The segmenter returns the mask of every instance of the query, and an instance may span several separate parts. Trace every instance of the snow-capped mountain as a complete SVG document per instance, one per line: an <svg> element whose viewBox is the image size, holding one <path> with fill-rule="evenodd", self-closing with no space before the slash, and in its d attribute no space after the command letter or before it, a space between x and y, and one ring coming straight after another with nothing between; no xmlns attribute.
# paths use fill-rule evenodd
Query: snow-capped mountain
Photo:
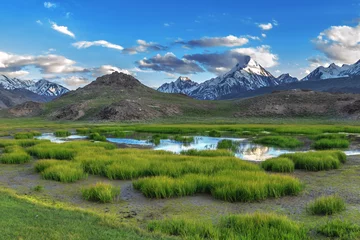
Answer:
<svg viewBox="0 0 360 240"><path fill-rule="evenodd" d="M351 65L347 65L345 64L341 66L339 66L333 63L330 66L326 67L321 66L317 68L302 80L304 81L311 80L319 80L335 78L349 77L356 76L360 76L360 59L359 61Z"/></svg>
<svg viewBox="0 0 360 240"><path fill-rule="evenodd" d="M180 93L184 94L189 95L194 88L199 85L199 84L193 81L187 77L183 77L181 76L175 81L170 83L166 83L160 86L157 90L161 92L170 93Z"/></svg>
<svg viewBox="0 0 360 240"><path fill-rule="evenodd" d="M283 74L281 75L277 78L277 81L279 85L282 84L286 84L300 81L295 77L293 77L289 74Z"/></svg>
<svg viewBox="0 0 360 240"><path fill-rule="evenodd" d="M4 75L0 75L0 84L3 88L8 90L23 89L27 90L42 96L55 97L61 96L65 93L69 92L69 89L66 88L60 85L43 79L38 81L26 80L22 80L15 78L8 78L8 77Z"/></svg>
<svg viewBox="0 0 360 240"><path fill-rule="evenodd" d="M209 100L236 97L237 93L254 90L264 87L276 86L280 84L298 81L298 79L294 78L287 74L282 75L278 78L275 77L249 56L245 56L243 62L239 62L232 70L227 73L199 84L192 82L188 82L189 80L180 78L174 82L163 84L158 90L162 92L173 93L183 93L198 99Z"/></svg>

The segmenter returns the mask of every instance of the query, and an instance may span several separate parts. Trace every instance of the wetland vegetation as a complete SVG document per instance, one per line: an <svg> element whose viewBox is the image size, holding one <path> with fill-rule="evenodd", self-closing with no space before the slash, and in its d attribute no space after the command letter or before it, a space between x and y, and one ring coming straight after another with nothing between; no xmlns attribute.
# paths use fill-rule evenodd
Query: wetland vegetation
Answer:
<svg viewBox="0 0 360 240"><path fill-rule="evenodd" d="M20 219L26 219L20 226L42 224L53 214L71 217L80 222L76 228L63 219L54 226L30 230L28 239L35 239L39 231L44 231L44 236L53 236L54 240L66 235L70 239L86 238L88 223L80 223L81 219L92 222L98 238L161 239L171 238L202 239L280 239L315 239L323 237L338 237L342 239L357 239L360 235L358 203L360 160L357 156L346 156L342 150L356 149L358 142L356 134L360 132L359 126L311 125L229 124L207 125L188 124L180 125L96 125L81 126L49 123L42 126L32 123L15 127L2 125L3 136L0 140L1 183L0 212L12 218L14 225ZM271 146L281 149L291 149L288 153L260 162L243 161L236 156L236 147L242 143L235 140L239 136L264 147ZM153 142L167 140L182 143L189 148L178 153L159 150L134 148L130 145L114 144L106 141L109 137L146 139ZM191 149L189 144L198 141L194 136L210 136L220 139L213 150ZM84 140L69 140L61 144L35 138L42 133L51 133L65 140L71 132L87 136ZM15 232L4 232L5 239L19 238L26 233L19 227L13 227ZM8 211L3 206L23 208L30 204L36 207L27 213ZM317 152L315 145L324 140L332 142L346 141L348 145L329 144ZM30 222L30 216L35 213L40 216L38 223ZM69 236L66 231L74 231L78 236ZM3 222L4 226L13 226L11 222ZM332 219L331 214L343 220Z"/></svg>

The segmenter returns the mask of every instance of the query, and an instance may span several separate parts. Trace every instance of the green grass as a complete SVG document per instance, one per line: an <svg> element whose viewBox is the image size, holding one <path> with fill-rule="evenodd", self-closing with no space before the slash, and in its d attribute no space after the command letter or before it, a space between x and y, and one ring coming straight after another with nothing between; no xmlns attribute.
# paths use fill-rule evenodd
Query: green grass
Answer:
<svg viewBox="0 0 360 240"><path fill-rule="evenodd" d="M38 186L33 187L33 190L37 192L42 192L44 190L44 186L40 185L36 185Z"/></svg>
<svg viewBox="0 0 360 240"><path fill-rule="evenodd" d="M0 162L4 164L21 164L29 162L32 159L30 155L22 148L18 146L8 146L4 149L4 153L0 155Z"/></svg>
<svg viewBox="0 0 360 240"><path fill-rule="evenodd" d="M281 157L277 157L279 158L272 158L265 161L261 163L262 168L267 171L278 172L285 173L289 173L294 172L295 165L293 161L287 158Z"/></svg>
<svg viewBox="0 0 360 240"><path fill-rule="evenodd" d="M296 138L292 137L284 136L264 136L266 137L261 137L252 141L255 143L264 145L269 146L273 146L283 148L295 148L300 147L304 144Z"/></svg>
<svg viewBox="0 0 360 240"><path fill-rule="evenodd" d="M350 140L337 138L333 139L321 138L323 139L318 140L313 143L311 147L317 150L338 149L345 149L349 148L350 142L348 141Z"/></svg>
<svg viewBox="0 0 360 240"><path fill-rule="evenodd" d="M295 165L295 169L301 169L309 171L321 171L325 170L338 169L342 163L346 163L346 156L343 152L334 150L336 151L320 151L314 152L298 153L284 154L279 157L289 158L293 161Z"/></svg>
<svg viewBox="0 0 360 240"><path fill-rule="evenodd" d="M313 215L331 215L345 210L345 203L344 201L341 197L334 195L330 196L323 196L316 199L308 204L307 209L308 212Z"/></svg>
<svg viewBox="0 0 360 240"><path fill-rule="evenodd" d="M58 130L54 132L54 135L57 137L67 137L71 135L71 132L70 132L66 130Z"/></svg>
<svg viewBox="0 0 360 240"><path fill-rule="evenodd" d="M1 190L0 195L0 216L1 234L0 238L6 240L20 239L33 240L44 240L48 239L57 240L69 239L73 240L94 239L104 240L113 239L130 239L134 240L151 239L155 240L166 239L163 237L149 234L132 227L120 224L114 216L104 216L91 212L57 203L50 203L42 202L33 198L24 196L20 196Z"/></svg>
<svg viewBox="0 0 360 240"><path fill-rule="evenodd" d="M110 184L100 182L95 184L88 187L82 189L82 196L85 200L98 202L105 203L109 203L113 201L120 193L120 189L119 187L115 187Z"/></svg>
<svg viewBox="0 0 360 240"><path fill-rule="evenodd" d="M211 137L221 137L221 132L220 132L216 130L211 130L208 135Z"/></svg>
<svg viewBox="0 0 360 240"><path fill-rule="evenodd" d="M84 173L83 169L79 164L70 162L65 162L65 161L60 164L54 164L47 167L41 172L41 176L45 179L58 181L66 183L75 182L79 180L83 179L87 177L87 174Z"/></svg>
<svg viewBox="0 0 360 240"><path fill-rule="evenodd" d="M38 158L39 159L53 159L66 160L70 160L74 159L76 152L76 150L67 148L63 145L59 146L50 143L48 144L39 144L34 146L27 149L27 152L31 155Z"/></svg>
<svg viewBox="0 0 360 240"><path fill-rule="evenodd" d="M341 219L335 219L329 221L321 226L317 227L317 233L318 233L324 236L332 238L349 239L359 239L360 237L360 226L357 225L347 220Z"/></svg>
<svg viewBox="0 0 360 240"><path fill-rule="evenodd" d="M96 141L105 142L107 141L106 136L101 135L98 133L92 133L89 135L89 139Z"/></svg>
<svg viewBox="0 0 360 240"><path fill-rule="evenodd" d="M184 218L167 219L163 220L150 222L147 227L149 231L162 233L174 236L178 236L184 239L214 239L218 240L223 239L233 239L250 240L254 239L259 240L285 240L289 239L296 240L308 240L307 231L298 223L288 219L287 217L268 213L254 213L256 214L240 215L232 215L223 217L219 223L215 224L209 221L203 221Z"/></svg>
<svg viewBox="0 0 360 240"><path fill-rule="evenodd" d="M334 133L332 134L323 134L312 136L310 136L310 138L315 140L326 139L347 139L347 135L346 134Z"/></svg>
<svg viewBox="0 0 360 240"><path fill-rule="evenodd" d="M140 190L146 197L153 198L165 198L189 196L199 193L207 193L218 199L231 202L250 202L262 200L269 198L275 197L275 198L288 195L297 195L302 189L302 185L299 180L288 176L274 175L270 175L263 172L255 171L230 171L230 170L211 175L190 174L178 178L174 178L163 176L139 179L133 182L134 188Z"/></svg>
<svg viewBox="0 0 360 240"><path fill-rule="evenodd" d="M238 149L238 145L240 145L236 142L231 140L225 139L220 141L219 141L217 145L217 149L225 149L233 151L236 151Z"/></svg>
<svg viewBox="0 0 360 240"><path fill-rule="evenodd" d="M41 133L36 131L32 131L30 132L19 132L15 133L14 138L17 139L31 139L35 136L40 136L41 134Z"/></svg>
<svg viewBox="0 0 360 240"><path fill-rule="evenodd" d="M225 156L223 157L230 156L234 156L234 153L230 152L232 151L224 150L200 150L193 149L189 150L185 150L180 152L181 155L196 156L212 157L221 156Z"/></svg>

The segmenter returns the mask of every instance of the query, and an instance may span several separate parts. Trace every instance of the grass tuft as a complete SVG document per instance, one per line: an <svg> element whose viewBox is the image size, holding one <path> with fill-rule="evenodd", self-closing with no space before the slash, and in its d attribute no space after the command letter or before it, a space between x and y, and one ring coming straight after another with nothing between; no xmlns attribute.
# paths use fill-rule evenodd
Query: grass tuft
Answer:
<svg viewBox="0 0 360 240"><path fill-rule="evenodd" d="M330 139L324 138L314 142L311 147L317 150L337 149L346 149L348 148L350 144L349 140L345 139Z"/></svg>
<svg viewBox="0 0 360 240"><path fill-rule="evenodd" d="M292 137L282 136L264 136L266 137L261 137L257 139L254 140L254 143L261 144L269 146L273 146L283 148L295 148L300 147L304 144L296 138Z"/></svg>
<svg viewBox="0 0 360 240"><path fill-rule="evenodd" d="M57 137L67 137L71 135L71 132L70 132L66 130L58 130L54 132L54 135Z"/></svg>
<svg viewBox="0 0 360 240"><path fill-rule="evenodd" d="M267 171L278 172L285 173L289 173L294 172L295 165L293 161L292 162L289 158L279 157L277 158L272 158L265 161L261 163L262 168Z"/></svg>
<svg viewBox="0 0 360 240"><path fill-rule="evenodd" d="M327 223L317 228L317 232L322 235L332 238L349 239L359 239L360 237L360 227L357 225L348 221L340 219L337 219L329 221Z"/></svg>
<svg viewBox="0 0 360 240"><path fill-rule="evenodd" d="M45 179L58 181L66 183L74 182L87 177L82 168L79 164L70 162L66 162L68 163L55 164L46 168L41 172L41 176Z"/></svg>
<svg viewBox="0 0 360 240"><path fill-rule="evenodd" d="M334 195L330 196L326 196L320 197L309 203L307 207L307 210L310 214L315 215L331 215L342 211L345 210L345 203L343 199L338 196Z"/></svg>
<svg viewBox="0 0 360 240"><path fill-rule="evenodd" d="M29 162L31 160L31 156L22 148L19 146L6 146L4 150L2 155L0 157L0 162L4 164L21 164Z"/></svg>
<svg viewBox="0 0 360 240"><path fill-rule="evenodd" d="M99 202L104 203L108 203L113 201L116 197L116 196L120 194L120 188L116 187L115 187L110 184L100 182L83 189L82 190L82 195L85 200Z"/></svg>

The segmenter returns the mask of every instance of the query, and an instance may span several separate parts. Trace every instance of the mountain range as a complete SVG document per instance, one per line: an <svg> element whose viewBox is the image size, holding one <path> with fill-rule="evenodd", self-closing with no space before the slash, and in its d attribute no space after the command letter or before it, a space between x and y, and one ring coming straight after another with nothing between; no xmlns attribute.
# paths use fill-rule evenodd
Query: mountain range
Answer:
<svg viewBox="0 0 360 240"><path fill-rule="evenodd" d="M304 78L300 80L287 74L283 74L276 78L268 71L250 57L246 57L242 63L238 63L234 68L227 73L199 84L186 77L181 77L175 81L170 83L166 83L159 87L158 91L169 93L181 93L197 99L208 100L239 98L242 96L251 94L255 92L261 92L263 88L276 90L276 88L282 89L289 84L291 86L301 82L323 80L327 79L346 78L360 76L360 61L356 62L355 64L338 66L336 64L332 64L328 67L320 66ZM307 84L300 84L306 88Z"/></svg>
<svg viewBox="0 0 360 240"><path fill-rule="evenodd" d="M70 90L60 85L43 79L38 81L28 80L22 80L15 78L10 78L4 75L0 75L0 108L7 108L15 106L15 105L30 101L37 102L47 102L66 93L70 91Z"/></svg>

